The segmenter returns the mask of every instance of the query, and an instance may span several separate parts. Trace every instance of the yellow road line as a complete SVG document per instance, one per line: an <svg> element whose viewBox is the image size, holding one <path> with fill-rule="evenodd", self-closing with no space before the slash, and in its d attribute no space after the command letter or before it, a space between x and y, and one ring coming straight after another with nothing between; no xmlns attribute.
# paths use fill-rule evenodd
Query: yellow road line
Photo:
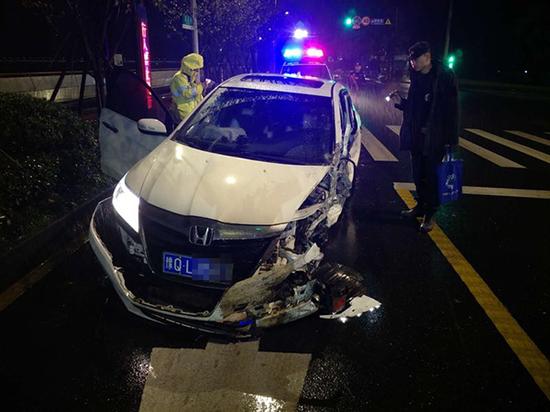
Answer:
<svg viewBox="0 0 550 412"><path fill-rule="evenodd" d="M434 229L429 234L431 238L469 290L526 369L550 401L550 364L548 360L491 290L485 282L450 240L438 225L434 225ZM394 188L407 206L411 209L416 203L410 191L400 188Z"/></svg>
<svg viewBox="0 0 550 412"><path fill-rule="evenodd" d="M10 287L0 294L0 312L7 308L9 306L35 284L43 278L53 267L53 262L48 261L36 268L19 280L10 286Z"/></svg>
<svg viewBox="0 0 550 412"><path fill-rule="evenodd" d="M83 236L72 244L54 254L47 260L29 272L16 282L8 287L6 290L0 293L0 313L9 306L44 277L67 256L77 251L81 247L84 242L85 237Z"/></svg>

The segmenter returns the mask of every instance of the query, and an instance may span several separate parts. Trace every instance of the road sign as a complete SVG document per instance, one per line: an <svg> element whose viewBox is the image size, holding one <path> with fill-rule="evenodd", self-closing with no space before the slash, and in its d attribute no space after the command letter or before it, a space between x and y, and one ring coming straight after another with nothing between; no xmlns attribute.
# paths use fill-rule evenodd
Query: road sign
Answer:
<svg viewBox="0 0 550 412"><path fill-rule="evenodd" d="M182 28L188 30L194 30L193 21L193 20L192 16L188 15L183 15L182 18Z"/></svg>
<svg viewBox="0 0 550 412"><path fill-rule="evenodd" d="M355 16L353 19L353 24L352 28L355 30L359 30L363 26L387 26L392 25L390 18L375 18L368 16L360 17L362 16ZM351 18L347 18L346 22L352 23Z"/></svg>

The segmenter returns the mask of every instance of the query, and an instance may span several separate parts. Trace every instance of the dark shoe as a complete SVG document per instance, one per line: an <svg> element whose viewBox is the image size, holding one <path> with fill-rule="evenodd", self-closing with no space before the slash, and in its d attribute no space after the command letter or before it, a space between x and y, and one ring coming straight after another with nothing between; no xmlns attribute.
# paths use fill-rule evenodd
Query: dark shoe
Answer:
<svg viewBox="0 0 550 412"><path fill-rule="evenodd" d="M420 231L423 233L427 233L431 231L436 223L435 218L433 215L425 215L423 219L423 221L420 227Z"/></svg>
<svg viewBox="0 0 550 412"><path fill-rule="evenodd" d="M424 211L422 209L418 204L414 208L406 210L401 211L401 217L406 218L416 218L424 215Z"/></svg>

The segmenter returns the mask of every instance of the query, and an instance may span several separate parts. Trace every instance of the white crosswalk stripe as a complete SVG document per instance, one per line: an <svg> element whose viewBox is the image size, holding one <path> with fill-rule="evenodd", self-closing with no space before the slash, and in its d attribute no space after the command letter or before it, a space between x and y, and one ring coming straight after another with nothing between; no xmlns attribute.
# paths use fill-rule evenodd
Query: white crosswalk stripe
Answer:
<svg viewBox="0 0 550 412"><path fill-rule="evenodd" d="M386 127L396 134L397 135L399 135L401 127L402 126L396 125L387 125Z"/></svg>
<svg viewBox="0 0 550 412"><path fill-rule="evenodd" d="M379 161L398 162L398 159L366 128L361 129L362 141L364 146L371 156L375 161Z"/></svg>
<svg viewBox="0 0 550 412"><path fill-rule="evenodd" d="M525 168L524 166L509 159L497 154L490 151L480 146L461 137L459 139L459 145L465 149L495 164L501 167L514 168Z"/></svg>
<svg viewBox="0 0 550 412"><path fill-rule="evenodd" d="M535 158L544 162L550 164L550 155L544 153L526 146L511 141L480 129L472 129L468 128L467 131L494 142L510 148Z"/></svg>
<svg viewBox="0 0 550 412"><path fill-rule="evenodd" d="M238 410L271 411L295 411L297 406L311 359L311 354L280 353L259 351L259 341L230 344L221 344L209 343L205 350L197 349L153 348L150 363L144 362L143 366L148 372L139 410L140 412L175 411L234 411Z"/></svg>
<svg viewBox="0 0 550 412"><path fill-rule="evenodd" d="M529 140L548 146L550 146L550 140L542 138L538 136L520 131L516 130L504 130L509 133Z"/></svg>
<svg viewBox="0 0 550 412"><path fill-rule="evenodd" d="M503 197L513 197L520 198L539 199L550 200L550 191L546 190L519 189L507 188L485 187L469 186L462 186L463 194L470 195L498 196ZM395 182L394 187L413 191L416 190L414 183L402 182Z"/></svg>
<svg viewBox="0 0 550 412"><path fill-rule="evenodd" d="M505 157L492 152L461 137L459 140L459 145L465 149L501 167L514 168L525 168L524 166ZM387 125L387 128L393 132L398 135L400 131L401 126L397 125Z"/></svg>

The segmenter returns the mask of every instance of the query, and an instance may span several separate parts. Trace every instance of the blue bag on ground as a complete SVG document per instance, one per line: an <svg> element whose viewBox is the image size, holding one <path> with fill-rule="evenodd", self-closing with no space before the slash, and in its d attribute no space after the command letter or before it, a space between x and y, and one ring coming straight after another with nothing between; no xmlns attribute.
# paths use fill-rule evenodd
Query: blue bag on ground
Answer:
<svg viewBox="0 0 550 412"><path fill-rule="evenodd" d="M448 149L447 153L438 167L437 173L438 181L438 192L440 204L444 204L458 200L462 193L463 160L459 159L454 159Z"/></svg>

